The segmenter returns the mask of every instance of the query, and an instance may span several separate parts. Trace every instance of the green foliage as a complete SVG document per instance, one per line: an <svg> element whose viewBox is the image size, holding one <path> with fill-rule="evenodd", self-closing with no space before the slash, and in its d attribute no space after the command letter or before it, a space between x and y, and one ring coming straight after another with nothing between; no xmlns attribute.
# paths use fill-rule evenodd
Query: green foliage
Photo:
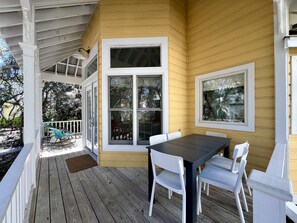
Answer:
<svg viewBox="0 0 297 223"><path fill-rule="evenodd" d="M56 121L77 120L81 120L81 91L79 85L73 85L64 83L52 82L46 82L43 89L43 122L50 121Z"/></svg>

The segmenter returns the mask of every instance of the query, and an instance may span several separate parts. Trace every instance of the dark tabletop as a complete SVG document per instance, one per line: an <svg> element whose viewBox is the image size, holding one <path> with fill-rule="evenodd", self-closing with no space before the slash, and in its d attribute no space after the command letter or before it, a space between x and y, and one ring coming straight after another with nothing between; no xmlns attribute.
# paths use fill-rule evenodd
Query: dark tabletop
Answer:
<svg viewBox="0 0 297 223"><path fill-rule="evenodd" d="M214 155L219 152L225 148L229 145L229 139L217 137L195 134L190 135L173 140L147 147L147 148L156 150L165 153L182 157L184 160L186 166L187 163L191 164L195 164L199 166L209 159Z"/></svg>

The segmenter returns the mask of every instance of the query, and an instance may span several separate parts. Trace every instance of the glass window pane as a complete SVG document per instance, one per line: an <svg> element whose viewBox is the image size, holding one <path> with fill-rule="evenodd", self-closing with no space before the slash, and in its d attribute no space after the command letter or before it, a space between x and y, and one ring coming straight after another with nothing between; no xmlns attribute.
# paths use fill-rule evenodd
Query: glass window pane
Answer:
<svg viewBox="0 0 297 223"><path fill-rule="evenodd" d="M161 134L161 120L162 112L158 111L141 111L139 112L138 113L138 119L139 123L138 132L138 140L137 138L138 144L149 144L149 137L153 135L160 134Z"/></svg>
<svg viewBox="0 0 297 223"><path fill-rule="evenodd" d="M97 56L87 65L86 70L86 78L90 77L93 73L97 71Z"/></svg>
<svg viewBox="0 0 297 223"><path fill-rule="evenodd" d="M110 54L111 56L110 64L111 62L111 68L115 68L136 67L160 67L161 65L160 54L160 46L157 46L153 47L142 47L120 48L111 48Z"/></svg>
<svg viewBox="0 0 297 223"><path fill-rule="evenodd" d="M111 111L109 116L110 122L110 135L109 139L111 144L133 144L133 135L132 120L133 120L131 111Z"/></svg>
<svg viewBox="0 0 297 223"><path fill-rule="evenodd" d="M161 76L157 76L153 77L139 77L138 80L138 108L142 109L149 108L161 108L162 90L162 81Z"/></svg>
<svg viewBox="0 0 297 223"><path fill-rule="evenodd" d="M244 112L245 92L245 83L244 73L239 74L208 80L202 82L203 88L203 120L208 121L217 121L230 122L243 123L245 122L244 118L245 116Z"/></svg>
<svg viewBox="0 0 297 223"><path fill-rule="evenodd" d="M132 108L133 100L133 85L132 76L124 76L126 77L121 76L117 76L115 77L109 77L110 97L110 108Z"/></svg>

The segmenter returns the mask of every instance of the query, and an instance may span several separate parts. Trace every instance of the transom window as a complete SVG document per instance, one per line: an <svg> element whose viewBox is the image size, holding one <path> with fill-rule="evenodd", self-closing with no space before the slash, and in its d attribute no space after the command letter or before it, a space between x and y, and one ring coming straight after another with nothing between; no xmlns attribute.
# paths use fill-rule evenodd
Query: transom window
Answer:
<svg viewBox="0 0 297 223"><path fill-rule="evenodd" d="M103 74L102 99L103 141L103 150L120 151L142 151L149 142L149 137L160 133L167 132L168 124L167 79L168 49L167 38L139 38L135 39L111 39L102 41L102 70Z"/></svg>

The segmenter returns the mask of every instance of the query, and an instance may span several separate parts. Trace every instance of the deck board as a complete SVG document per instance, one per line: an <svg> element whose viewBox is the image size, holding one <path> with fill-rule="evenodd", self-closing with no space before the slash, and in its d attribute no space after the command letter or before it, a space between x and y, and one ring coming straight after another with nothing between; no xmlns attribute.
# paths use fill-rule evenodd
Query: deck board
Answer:
<svg viewBox="0 0 297 223"><path fill-rule="evenodd" d="M37 185L37 195L31 206L36 208L34 217L32 215L33 222L83 222L90 223L101 222L134 223L157 222L163 223L170 222L181 222L181 211L182 203L180 195L174 194L172 199L168 199L168 191L158 185L156 189L156 200L153 210L153 216L149 217L148 214L149 203L147 199L147 192L148 188L147 179L147 170L143 168L106 168L98 166L90 168L86 170L75 173L69 173L65 159L87 153L88 151L66 150L61 154L55 150L52 157L45 157L41 158L39 168L40 173ZM206 196L204 192L202 194L202 205L203 213L197 217L197 222L211 223L218 222L240 222L233 194L217 188L210 187L210 195ZM252 222L252 200L246 191L249 212L244 212L246 222Z"/></svg>

